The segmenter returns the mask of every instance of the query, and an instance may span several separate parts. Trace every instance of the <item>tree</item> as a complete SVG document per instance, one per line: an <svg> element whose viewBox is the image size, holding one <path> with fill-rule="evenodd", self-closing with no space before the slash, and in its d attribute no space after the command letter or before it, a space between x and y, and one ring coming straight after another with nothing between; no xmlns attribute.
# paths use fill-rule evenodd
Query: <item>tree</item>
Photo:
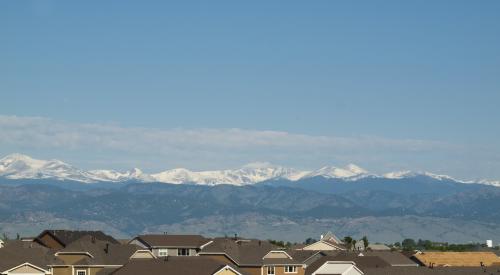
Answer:
<svg viewBox="0 0 500 275"><path fill-rule="evenodd" d="M352 237L348 236L345 236L343 240L345 245L346 245L347 250L351 250L353 241Z"/></svg>
<svg viewBox="0 0 500 275"><path fill-rule="evenodd" d="M18 233L16 233L16 240L20 240L20 234Z"/></svg>
<svg viewBox="0 0 500 275"><path fill-rule="evenodd" d="M416 244L415 240L411 239L408 238L408 239L403 240L402 245L403 249L408 251L413 250L415 249L416 245Z"/></svg>
<svg viewBox="0 0 500 275"><path fill-rule="evenodd" d="M8 236L5 232L3 233L2 234L2 240L5 241L9 240Z"/></svg>
<svg viewBox="0 0 500 275"><path fill-rule="evenodd" d="M312 238L307 238L304 243L304 244L308 244L306 245L311 244L317 242L317 240Z"/></svg>
<svg viewBox="0 0 500 275"><path fill-rule="evenodd" d="M365 251L368 249L369 243L367 236L363 236L363 237L362 239Z"/></svg>
<svg viewBox="0 0 500 275"><path fill-rule="evenodd" d="M354 238L352 241L352 249L355 250L356 250L356 244L357 242Z"/></svg>

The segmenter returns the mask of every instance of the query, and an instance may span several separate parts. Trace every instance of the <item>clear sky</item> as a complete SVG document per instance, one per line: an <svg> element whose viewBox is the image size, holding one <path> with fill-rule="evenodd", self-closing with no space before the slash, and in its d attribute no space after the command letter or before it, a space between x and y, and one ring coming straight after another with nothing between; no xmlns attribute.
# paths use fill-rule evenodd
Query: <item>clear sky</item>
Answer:
<svg viewBox="0 0 500 275"><path fill-rule="evenodd" d="M405 169L425 170L467 178L500 178L500 1L194 1L68 1L0 1L0 154L19 152L41 158L58 158L81 167L126 169L136 166L153 171L182 166L193 169L231 168L255 161L267 161L299 168L355 163L375 172Z"/></svg>

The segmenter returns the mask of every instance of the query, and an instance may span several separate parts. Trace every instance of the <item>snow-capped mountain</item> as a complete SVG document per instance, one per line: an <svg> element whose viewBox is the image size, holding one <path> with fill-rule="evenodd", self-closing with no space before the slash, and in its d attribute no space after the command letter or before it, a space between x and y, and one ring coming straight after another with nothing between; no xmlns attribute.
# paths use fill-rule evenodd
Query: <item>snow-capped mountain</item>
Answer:
<svg viewBox="0 0 500 275"><path fill-rule="evenodd" d="M20 154L12 154L0 159L0 176L1 176L11 179L40 179L51 178L61 180L70 180L84 182L92 182L87 173L70 165L58 160L42 160L34 159L28 156Z"/></svg>
<svg viewBox="0 0 500 275"><path fill-rule="evenodd" d="M151 177L160 182L177 183L193 183L209 185L213 185L223 183L228 184L239 185L250 184L265 181L271 179L279 178L293 180L298 180L309 172L306 172L284 167L272 165L268 163L252 163L235 170L219 170L195 172L181 168L174 169L151 175Z"/></svg>
<svg viewBox="0 0 500 275"><path fill-rule="evenodd" d="M368 171L354 164L350 164L343 168L339 168L334 166L326 166L317 170L305 174L302 178L307 178L320 176L326 178L337 178L350 180L354 180L371 175Z"/></svg>
<svg viewBox="0 0 500 275"><path fill-rule="evenodd" d="M409 171L393 172L380 175L373 174L358 166L351 164L341 168L333 166L328 166L312 171L305 171L264 163L252 163L237 169L229 170L193 171L182 168L173 169L151 174L144 173L138 168L123 172L111 170L92 170L86 171L72 166L59 160L38 160L22 154L12 154L0 159L0 177L11 179L51 179L76 181L84 183L109 182L126 182L130 181L143 182L158 182L178 184L188 183L204 185L215 185L220 184L243 185L252 184L272 180L280 180L299 181L303 179L319 177L330 179L339 179L345 181L354 182L362 178L371 177L393 179L400 179L421 176L427 177L442 181L447 180L462 183L475 183L500 187L500 181L489 181L485 180L469 181L458 180L446 175L441 175L425 172L413 172Z"/></svg>

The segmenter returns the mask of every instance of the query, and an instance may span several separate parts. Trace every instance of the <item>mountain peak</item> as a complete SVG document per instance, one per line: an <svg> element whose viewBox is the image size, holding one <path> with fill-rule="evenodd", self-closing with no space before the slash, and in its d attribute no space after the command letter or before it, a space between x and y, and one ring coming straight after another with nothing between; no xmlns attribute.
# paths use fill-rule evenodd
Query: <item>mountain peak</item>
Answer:
<svg viewBox="0 0 500 275"><path fill-rule="evenodd" d="M462 181L449 176L425 172L402 171L387 173L380 176L370 173L366 170L354 164L349 164L341 168L334 166L326 166L313 171L304 171L272 164L268 162L255 162L247 164L238 169L230 170L192 171L185 168L177 168L153 174L143 173L138 167L124 172L120 172L112 170L82 170L58 160L41 160L19 153L13 153L0 159L0 177L12 179L52 179L77 181L86 183L99 182L125 182L130 181L176 183L174 184L190 183L206 185L228 184L235 185L247 185L272 180L282 180L297 181L308 178L319 177L330 179L338 179L351 182L368 177L376 177L390 179L400 179L420 176L442 181L452 181L462 183L475 183L496 186L500 187L500 181L477 180L473 181Z"/></svg>

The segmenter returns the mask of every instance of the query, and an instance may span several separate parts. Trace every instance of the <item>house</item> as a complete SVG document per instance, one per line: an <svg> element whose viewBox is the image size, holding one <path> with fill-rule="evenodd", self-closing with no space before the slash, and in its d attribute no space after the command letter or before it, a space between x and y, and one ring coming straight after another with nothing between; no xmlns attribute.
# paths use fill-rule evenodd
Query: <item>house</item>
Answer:
<svg viewBox="0 0 500 275"><path fill-rule="evenodd" d="M390 251L391 249L391 248L383 244L379 244L377 243L373 244L371 243L367 245L369 246L365 248L364 244L362 240L360 240L356 242L355 246L355 250L360 251L370 250L375 251Z"/></svg>
<svg viewBox="0 0 500 275"><path fill-rule="evenodd" d="M345 247L343 245L342 241L331 232L329 232L324 235L321 235L320 240L314 243L304 246L298 249L305 250L326 251L345 250Z"/></svg>
<svg viewBox="0 0 500 275"><path fill-rule="evenodd" d="M140 235L131 240L129 243L137 245L145 249L149 249L156 257L175 256L197 256L200 251L206 246L212 242L211 240L199 235L176 235L163 234L159 235Z"/></svg>
<svg viewBox="0 0 500 275"><path fill-rule="evenodd" d="M341 251L343 252L335 251L323 257L318 259L306 268L306 275L311 275L322 266L327 262L354 262L356 267L362 271L366 268L383 268L390 267L390 264L386 262L380 258L376 256L362 256L357 253Z"/></svg>
<svg viewBox="0 0 500 275"><path fill-rule="evenodd" d="M288 251L280 250L274 245L266 241L252 239L230 238L215 238L212 243L203 248L199 255L208 258L236 266L245 273L251 275L273 275L290 274L303 275L308 262L320 256L318 251L306 251L292 250Z"/></svg>
<svg viewBox="0 0 500 275"><path fill-rule="evenodd" d="M95 275L108 274L124 265L140 248L135 245L125 244L127 245L111 243L107 241L98 240L91 236L86 235L68 245L64 248L59 250L54 254L60 262L51 264L50 265L53 275Z"/></svg>
<svg viewBox="0 0 500 275"><path fill-rule="evenodd" d="M1 239L0 240L0 248L3 248L5 244L5 241Z"/></svg>
<svg viewBox="0 0 500 275"><path fill-rule="evenodd" d="M152 275L177 274L188 275L245 275L236 266L227 264L216 260L204 257L161 257L163 258L145 259L135 259L131 260L122 267L110 274L115 275L139 275L143 274Z"/></svg>
<svg viewBox="0 0 500 275"><path fill-rule="evenodd" d="M96 240L105 241L112 244L118 244L119 242L111 236L105 234L101 231L83 231L61 230L45 230L34 239L34 241L42 245L51 249L63 249L69 244L85 236L90 236Z"/></svg>
<svg viewBox="0 0 500 275"><path fill-rule="evenodd" d="M489 252L421 252L414 255L415 258L424 265L430 267L478 267L485 266L483 267L494 266L500 266L500 259L495 253Z"/></svg>
<svg viewBox="0 0 500 275"><path fill-rule="evenodd" d="M314 275L333 275L331 274L340 275L363 275L364 273L358 268L354 262L350 261L326 261L319 267L310 273L307 274Z"/></svg>
<svg viewBox="0 0 500 275"><path fill-rule="evenodd" d="M57 263L58 259L54 257L53 252L49 249L36 243L30 243L19 240L16 240L7 242L4 247L0 249L0 274L5 275L10 275L14 274L19 275L25 274L26 275L51 275L52 272L49 266L52 263Z"/></svg>
<svg viewBox="0 0 500 275"><path fill-rule="evenodd" d="M365 251L358 253L364 256L375 256L380 258L389 264L390 266L395 267L419 267L420 265L416 262L407 257L400 252L396 251Z"/></svg>

